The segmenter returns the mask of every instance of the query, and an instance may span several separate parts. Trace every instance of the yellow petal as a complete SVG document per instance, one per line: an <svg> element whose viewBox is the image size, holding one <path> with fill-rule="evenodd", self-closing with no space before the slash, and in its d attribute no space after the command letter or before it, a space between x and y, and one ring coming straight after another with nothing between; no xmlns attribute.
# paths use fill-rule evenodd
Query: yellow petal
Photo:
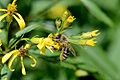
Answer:
<svg viewBox="0 0 120 80"><path fill-rule="evenodd" d="M6 54L2 57L2 63L4 64L12 55L13 54L17 52L18 52L18 50L14 50Z"/></svg>
<svg viewBox="0 0 120 80"><path fill-rule="evenodd" d="M86 45L91 46L96 46L94 45L98 42L94 41L96 40L96 38L92 38L92 39L86 41Z"/></svg>
<svg viewBox="0 0 120 80"><path fill-rule="evenodd" d="M53 50L48 46L45 46L50 50L53 54Z"/></svg>
<svg viewBox="0 0 120 80"><path fill-rule="evenodd" d="M1 17L0 15L0 21L4 18L9 15L9 13L5 13L7 14L3 14Z"/></svg>
<svg viewBox="0 0 120 80"><path fill-rule="evenodd" d="M34 63L30 65L32 66L30 67L35 67L37 63L36 59L33 57L29 55L27 55L28 57L32 59Z"/></svg>
<svg viewBox="0 0 120 80"><path fill-rule="evenodd" d="M0 9L0 11L8 11L5 9Z"/></svg>
<svg viewBox="0 0 120 80"><path fill-rule="evenodd" d="M26 75L26 73L23 61L23 57L21 57L21 61L22 69L22 74L25 75Z"/></svg>
<svg viewBox="0 0 120 80"><path fill-rule="evenodd" d="M24 48L25 49L27 49L31 47L31 44L26 44Z"/></svg>
<svg viewBox="0 0 120 80"><path fill-rule="evenodd" d="M100 30L95 30L91 32L91 35L94 36L98 36L100 33L97 32Z"/></svg>
<svg viewBox="0 0 120 80"><path fill-rule="evenodd" d="M40 53L44 55L45 53L45 45L43 44L39 44L36 46L40 49Z"/></svg>
<svg viewBox="0 0 120 80"><path fill-rule="evenodd" d="M13 0L12 5L16 5L15 4L17 0Z"/></svg>
<svg viewBox="0 0 120 80"><path fill-rule="evenodd" d="M25 27L25 22L24 19L22 17L19 13L15 13L16 15L12 15L16 20L18 23L20 27L20 29L23 29ZM18 15L16 16L16 15ZM18 16L18 17L17 17Z"/></svg>
<svg viewBox="0 0 120 80"><path fill-rule="evenodd" d="M45 41L43 41L39 42L40 43L36 46L40 49L41 49L45 47Z"/></svg>
<svg viewBox="0 0 120 80"><path fill-rule="evenodd" d="M17 53L20 51L17 50L12 56L9 61L8 64L9 69L12 71L16 70L11 68L11 67L14 60L19 54Z"/></svg>
<svg viewBox="0 0 120 80"><path fill-rule="evenodd" d="M43 49L42 48L40 52L42 55L46 55L45 54L46 49L44 48Z"/></svg>
<svg viewBox="0 0 120 80"><path fill-rule="evenodd" d="M67 18L67 22L72 23L76 18L73 17L75 16L70 16Z"/></svg>
<svg viewBox="0 0 120 80"><path fill-rule="evenodd" d="M2 29L0 29L0 34L2 31Z"/></svg>

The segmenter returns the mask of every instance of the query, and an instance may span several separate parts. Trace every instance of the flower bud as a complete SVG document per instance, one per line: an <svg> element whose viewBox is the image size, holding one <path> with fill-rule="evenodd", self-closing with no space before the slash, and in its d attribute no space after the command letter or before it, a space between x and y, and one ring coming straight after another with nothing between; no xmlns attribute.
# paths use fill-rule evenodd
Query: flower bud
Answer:
<svg viewBox="0 0 120 80"><path fill-rule="evenodd" d="M85 40L81 40L79 41L80 45L84 45L91 46L95 46L96 42L95 39L97 38L91 38L93 39Z"/></svg>
<svg viewBox="0 0 120 80"><path fill-rule="evenodd" d="M62 16L62 21L64 21L70 16L70 12L69 11L65 11Z"/></svg>
<svg viewBox="0 0 120 80"><path fill-rule="evenodd" d="M73 17L75 16L69 16L65 21L63 25L65 29L66 28L77 18L75 18Z"/></svg>
<svg viewBox="0 0 120 80"><path fill-rule="evenodd" d="M59 18L57 20L56 18L55 24L58 30L61 26L62 22Z"/></svg>
<svg viewBox="0 0 120 80"><path fill-rule="evenodd" d="M76 69L75 75L79 77L87 76L88 74L88 72L84 70L79 70L81 69L77 70Z"/></svg>
<svg viewBox="0 0 120 80"><path fill-rule="evenodd" d="M83 33L81 36L81 38L85 39L86 37L86 39L89 38L95 37L99 35L100 33L97 32L100 30L93 30L95 31Z"/></svg>

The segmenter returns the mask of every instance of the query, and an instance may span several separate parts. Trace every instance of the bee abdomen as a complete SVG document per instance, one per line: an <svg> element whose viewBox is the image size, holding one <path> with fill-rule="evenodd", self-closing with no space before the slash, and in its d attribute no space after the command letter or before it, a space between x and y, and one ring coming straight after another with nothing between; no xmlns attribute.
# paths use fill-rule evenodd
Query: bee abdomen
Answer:
<svg viewBox="0 0 120 80"><path fill-rule="evenodd" d="M69 50L69 48L65 47L63 50L62 54L61 52L60 60L62 61L67 59L70 53Z"/></svg>

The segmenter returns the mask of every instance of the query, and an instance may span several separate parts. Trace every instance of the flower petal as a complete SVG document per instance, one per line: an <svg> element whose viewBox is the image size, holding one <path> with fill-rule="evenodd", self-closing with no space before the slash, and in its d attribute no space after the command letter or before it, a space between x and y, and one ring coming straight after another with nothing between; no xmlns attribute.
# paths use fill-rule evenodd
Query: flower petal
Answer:
<svg viewBox="0 0 120 80"><path fill-rule="evenodd" d="M25 22L24 19L22 17L19 13L15 13L16 15L12 15L16 20L18 23L20 27L20 29L23 29L25 27ZM16 16L16 15L18 15ZM18 16L18 17L17 17Z"/></svg>
<svg viewBox="0 0 120 80"><path fill-rule="evenodd" d="M14 50L6 54L2 57L2 63L4 64L12 55L13 54L17 52L18 52L18 50Z"/></svg>
<svg viewBox="0 0 120 80"><path fill-rule="evenodd" d="M12 71L16 70L11 68L11 67L14 60L19 54L17 53L20 51L17 50L12 56L9 61L8 64L9 69Z"/></svg>
<svg viewBox="0 0 120 80"><path fill-rule="evenodd" d="M44 41L41 45L40 43L36 46L40 49L40 53L44 55L45 53L45 43Z"/></svg>
<svg viewBox="0 0 120 80"><path fill-rule="evenodd" d="M7 14L3 14L1 17L0 15L0 21L8 15L9 15L9 13L5 13Z"/></svg>
<svg viewBox="0 0 120 80"><path fill-rule="evenodd" d="M0 9L0 11L8 11L5 9Z"/></svg>
<svg viewBox="0 0 120 80"><path fill-rule="evenodd" d="M51 46L45 46L50 50L53 54L53 50L49 47Z"/></svg>
<svg viewBox="0 0 120 80"><path fill-rule="evenodd" d="M31 44L26 44L24 48L25 49L27 49L31 47Z"/></svg>
<svg viewBox="0 0 120 80"><path fill-rule="evenodd" d="M27 56L32 59L34 63L30 65L32 66L30 67L35 67L37 63L36 59L32 56L28 55Z"/></svg>
<svg viewBox="0 0 120 80"><path fill-rule="evenodd" d="M22 70L22 74L25 75L26 75L26 73L23 61L23 57L21 55L21 60Z"/></svg>

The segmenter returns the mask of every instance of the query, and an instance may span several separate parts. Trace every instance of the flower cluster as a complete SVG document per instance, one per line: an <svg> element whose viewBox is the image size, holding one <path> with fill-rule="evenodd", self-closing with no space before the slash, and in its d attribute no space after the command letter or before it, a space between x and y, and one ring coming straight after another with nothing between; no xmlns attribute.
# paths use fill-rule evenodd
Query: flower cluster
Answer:
<svg viewBox="0 0 120 80"><path fill-rule="evenodd" d="M18 0L13 0L12 4L8 4L8 5L7 9L0 9L1 12L5 12L6 13L1 16L0 17L0 21L6 17L7 17L7 20L10 24L12 20L12 18L13 16L18 23L20 27L20 29L23 29L25 26L25 22L21 15L20 14L15 11L17 11L16 6L17 8L16 1Z"/></svg>
<svg viewBox="0 0 120 80"><path fill-rule="evenodd" d="M39 49L42 55L43 54L44 56L45 52L45 48L49 49L53 54L52 48L53 46L55 50L56 48L58 50L60 48L59 43L58 43L54 41L53 40L51 36L51 34L46 38L33 38L32 37L31 42L37 44L37 46Z"/></svg>
<svg viewBox="0 0 120 80"><path fill-rule="evenodd" d="M76 18L74 18L69 11L65 11L62 16L55 21L55 25L57 29L58 30L54 33L50 33L47 37L37 37L27 38L23 38L24 34L20 39L16 39L16 41L14 41L12 45L13 45L9 50L8 46L6 49L4 46L2 42L2 39L0 39L0 51L5 55L2 58L2 63L4 64L8 62L8 67L11 71L15 71L16 70L12 68L12 65L14 61L16 58L20 58L20 61L22 69L22 74L25 75L26 75L26 70L25 70L23 58L25 58L25 56L29 57L34 63L31 64L31 67L35 67L37 63L36 59L28 53L28 49L29 50L31 46L35 45L39 49L41 54L44 55L45 55L47 48L50 52L54 53L54 51L56 51L60 52L59 59L60 57L60 61L63 61L71 54L75 55L75 52L73 48L72 47L71 43L76 44L78 44L82 46L94 46L96 43L96 38L94 38L100 34L100 33L97 32L100 30L96 30L89 32L87 32L77 36L71 36L69 37L64 34L64 31L68 29L73 22L74 22ZM12 3L8 5L7 9L0 9L1 12L5 12L4 13L1 17L0 15L0 21L4 19L6 16L6 20L9 25L8 29L9 28L11 23L13 20L14 17L16 21L17 21L20 27L20 29L21 31L24 27L25 29L25 24L24 20L20 14L15 11L17 11L16 7L17 9L16 1L18 0L13 0L13 2ZM20 41L24 40L27 42L24 46L24 43L21 48L20 45L17 50L16 47ZM2 33L2 29L0 29L0 34ZM8 33L7 35L8 38ZM9 29L7 30L9 31Z"/></svg>
<svg viewBox="0 0 120 80"><path fill-rule="evenodd" d="M67 37L63 34L64 30L68 29L70 25L76 18L73 17L75 16L71 16L70 12L66 11L65 11L62 17L57 19L56 19L55 23L57 28L57 32L56 33L52 33L47 36L49 37L43 38L36 38L34 37L30 39L31 42L35 44L37 44L37 46L39 49L41 54L45 54L46 50L47 49L48 49L53 53L54 50L60 51L60 61L62 61L66 59L67 59L68 55L72 53L74 56L75 54L75 52L70 43L82 45L80 46L94 46L96 43L95 39L97 38L93 38L99 35L98 30L95 30L91 32L87 32L82 34L83 35L69 37L69 38Z"/></svg>
<svg viewBox="0 0 120 80"><path fill-rule="evenodd" d="M93 30L95 31L83 33L80 37L80 44L83 45L94 46L96 42L95 40L97 39L93 37L95 37L99 35L101 33L96 33L99 31L97 30Z"/></svg>
<svg viewBox="0 0 120 80"><path fill-rule="evenodd" d="M13 69L11 68L12 64L15 59L15 58L20 57L20 60L22 60L20 61L21 62L21 66L22 66L22 73L23 75L26 75L25 67L24 66L23 58L24 56L28 56L30 59L32 59L34 63L33 64L31 64L31 67L35 67L37 62L34 57L34 58L30 55L27 53L27 49L30 48L31 45L30 44L26 44L25 47L22 46L19 50L17 49L10 51L9 53L7 53L2 57L2 62L4 64L5 62L9 60L9 62L8 62L8 66L11 71L14 71L15 69ZM9 59L10 59L10 60Z"/></svg>

